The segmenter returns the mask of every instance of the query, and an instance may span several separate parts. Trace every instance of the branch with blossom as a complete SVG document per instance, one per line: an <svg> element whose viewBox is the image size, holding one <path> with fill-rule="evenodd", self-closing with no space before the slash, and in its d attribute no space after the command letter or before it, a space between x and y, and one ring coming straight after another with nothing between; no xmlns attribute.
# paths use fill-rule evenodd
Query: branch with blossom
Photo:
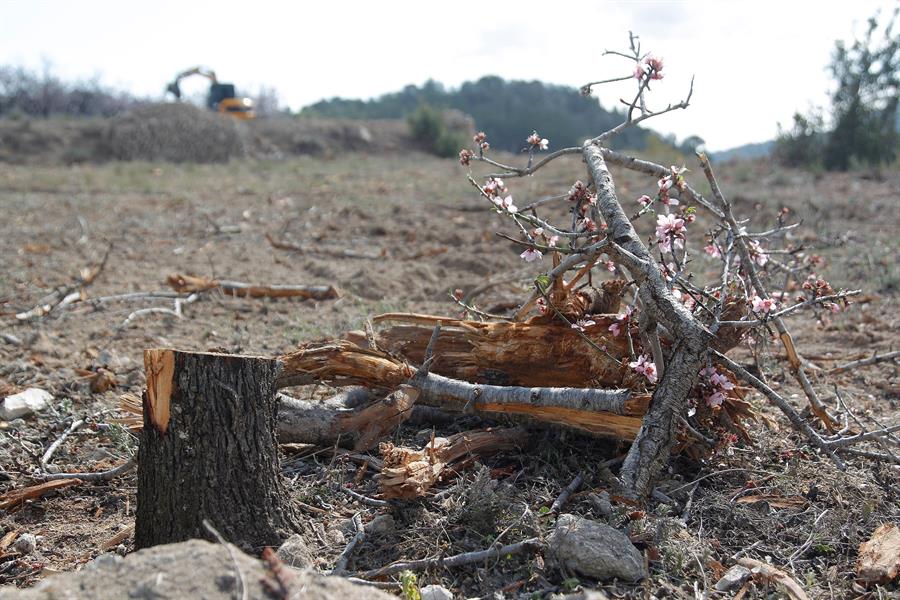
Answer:
<svg viewBox="0 0 900 600"><path fill-rule="evenodd" d="M511 318L520 322L536 308L582 333L597 322L589 315L562 315L548 292L552 288L561 294L585 276L589 284L603 278L604 271L623 275L634 283L628 308L608 328L611 337L626 336L631 357L626 366L654 390L651 407L620 472L622 484L637 496L643 496L667 460L680 421L695 429L699 424L689 407L702 405L706 411L720 410L727 397L736 392L735 376L760 390L812 444L843 465L835 453L842 445L823 442L823 438L797 415L793 408L770 388L762 389L742 371L734 371L720 356L742 341L768 337L770 323L787 350L791 370L805 391L813 411L831 433L833 423L808 377L783 318L807 308L841 310L858 291L836 291L813 273L818 261L805 258L799 247L778 248L779 239L800 223L785 224L786 210L779 214L774 227L751 233L749 220L738 220L716 181L706 155L698 154L700 166L714 197L707 199L689 184L686 166L667 167L604 148L610 138L642 121L689 105L694 83L684 100L658 111L649 110L647 97L652 85L664 82L667 65L656 55L642 52L637 37L630 35L630 51L604 53L633 60L632 74L586 83L581 92L589 95L596 86L633 79L638 86L621 123L587 140L581 148L562 148L535 162L535 154L549 149L551 141L533 130L526 138L527 163L523 166L508 165L485 155L490 147L485 133L475 135L476 150L462 149L459 160L465 167L481 161L502 171L484 174L484 185L469 177L497 214L513 222L519 236L497 233L524 248L519 257L528 264L543 265L546 254L553 257L553 267L535 279L535 290ZM579 154L587 167L587 179L573 182L567 193L556 194L518 208L507 186L515 186L514 179L532 175L560 157ZM629 219L620 204L608 163L654 177L653 190L638 197L639 210ZM717 278L707 281L691 269L710 260L721 261ZM648 213L654 215L654 233L642 240L633 225ZM691 236L702 236L700 256L688 254ZM565 200L566 224L551 212ZM700 208L709 227L704 231L694 226ZM790 304L791 286L800 286L805 294ZM778 288L773 282L769 268L786 275ZM711 365L715 361L731 370L731 375ZM631 322L636 320L639 339L633 338ZM568 283L566 274L578 270Z"/></svg>

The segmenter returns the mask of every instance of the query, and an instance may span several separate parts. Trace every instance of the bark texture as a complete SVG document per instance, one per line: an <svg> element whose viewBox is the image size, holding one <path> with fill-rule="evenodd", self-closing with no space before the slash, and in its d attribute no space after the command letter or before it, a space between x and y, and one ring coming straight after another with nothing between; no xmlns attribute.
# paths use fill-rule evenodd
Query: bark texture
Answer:
<svg viewBox="0 0 900 600"><path fill-rule="evenodd" d="M202 521L207 520L230 542L256 554L263 546L276 546L299 528L299 520L289 502L279 468L275 431L277 408L275 382L282 366L276 359L164 350L149 350L144 354L149 388L144 403L144 425L140 435L135 545L140 548L210 536Z"/></svg>
<svg viewBox="0 0 900 600"><path fill-rule="evenodd" d="M608 227L607 234L614 246L609 250L638 283L642 314L642 330L651 336L655 335L656 323L663 323L674 338L666 366L657 365L663 375L653 394L648 412L622 466L620 476L624 487L637 497L647 497L652 490L652 483L667 463L676 439L678 417L686 412L687 400L713 336L680 302L676 301L666 285L664 277L650 252L640 239L618 201L612 178L606 165L601 147L587 142L583 148L583 155L590 175L595 184L598 198L595 217L604 219Z"/></svg>

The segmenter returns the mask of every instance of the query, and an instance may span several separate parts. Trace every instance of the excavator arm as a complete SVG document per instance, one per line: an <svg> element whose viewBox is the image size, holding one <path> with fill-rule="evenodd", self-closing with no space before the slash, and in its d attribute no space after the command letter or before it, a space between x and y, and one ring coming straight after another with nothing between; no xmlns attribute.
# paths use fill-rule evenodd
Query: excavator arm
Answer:
<svg viewBox="0 0 900 600"><path fill-rule="evenodd" d="M216 85L218 82L214 71L203 67L197 66L179 73L173 81L167 85L166 91L174 95L176 99L181 99L182 95L180 87L180 82L184 79L196 75L204 77L210 80L211 85Z"/></svg>

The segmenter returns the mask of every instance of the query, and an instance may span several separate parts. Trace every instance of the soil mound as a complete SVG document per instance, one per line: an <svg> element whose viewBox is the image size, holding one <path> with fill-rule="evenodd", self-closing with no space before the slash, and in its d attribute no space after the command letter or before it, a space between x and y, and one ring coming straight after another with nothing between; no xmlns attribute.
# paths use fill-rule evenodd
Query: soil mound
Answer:
<svg viewBox="0 0 900 600"><path fill-rule="evenodd" d="M119 160L138 160L201 163L225 162L245 155L239 124L235 119L185 104L152 104L140 107L112 119L108 132L108 149L112 157Z"/></svg>

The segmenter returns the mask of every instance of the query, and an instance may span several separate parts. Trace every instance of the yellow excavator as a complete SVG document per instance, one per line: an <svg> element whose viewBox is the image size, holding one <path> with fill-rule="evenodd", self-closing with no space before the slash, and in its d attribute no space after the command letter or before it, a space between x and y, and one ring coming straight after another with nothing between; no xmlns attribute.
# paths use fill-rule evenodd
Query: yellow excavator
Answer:
<svg viewBox="0 0 900 600"><path fill-rule="evenodd" d="M195 67L179 73L173 81L167 85L167 92L173 94L176 100L180 100L182 96L180 84L183 79L193 76L201 76L209 79L210 85L206 100L207 107L211 110L243 120L255 119L254 105L250 98L236 96L234 84L219 82L213 70L200 67Z"/></svg>

